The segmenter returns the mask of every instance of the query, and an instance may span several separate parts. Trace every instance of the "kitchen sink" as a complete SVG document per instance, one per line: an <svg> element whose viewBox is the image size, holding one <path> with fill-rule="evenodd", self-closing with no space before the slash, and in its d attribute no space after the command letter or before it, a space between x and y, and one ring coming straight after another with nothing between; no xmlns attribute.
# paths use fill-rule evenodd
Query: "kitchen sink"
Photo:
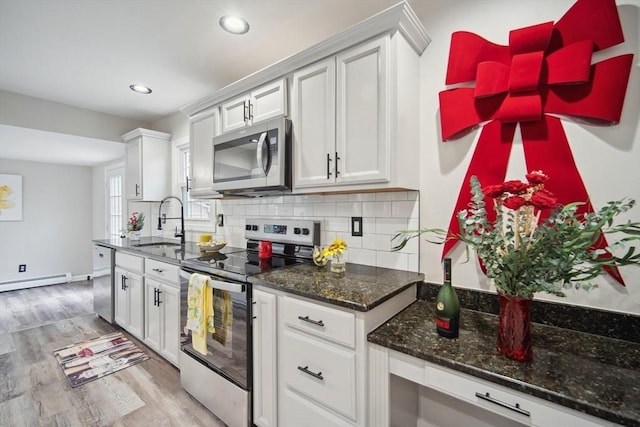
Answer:
<svg viewBox="0 0 640 427"><path fill-rule="evenodd" d="M137 247L161 247L159 248L166 247L174 247L181 246L181 243L175 242L150 242L152 243L147 243L133 244L130 246Z"/></svg>

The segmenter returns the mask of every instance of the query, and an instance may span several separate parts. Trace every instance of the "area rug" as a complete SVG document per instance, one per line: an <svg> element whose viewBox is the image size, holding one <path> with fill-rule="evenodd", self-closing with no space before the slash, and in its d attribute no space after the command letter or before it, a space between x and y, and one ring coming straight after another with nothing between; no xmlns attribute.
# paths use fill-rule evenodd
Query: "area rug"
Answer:
<svg viewBox="0 0 640 427"><path fill-rule="evenodd" d="M52 351L71 386L76 387L147 360L149 356L120 332L114 332L94 339L74 344Z"/></svg>

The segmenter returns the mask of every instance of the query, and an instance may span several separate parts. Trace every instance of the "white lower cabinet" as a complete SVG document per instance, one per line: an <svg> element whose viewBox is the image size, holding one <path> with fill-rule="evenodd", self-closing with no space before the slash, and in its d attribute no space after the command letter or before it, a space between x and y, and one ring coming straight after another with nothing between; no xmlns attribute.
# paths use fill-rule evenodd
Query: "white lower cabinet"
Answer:
<svg viewBox="0 0 640 427"><path fill-rule="evenodd" d="M342 427L349 426L368 427L367 412L368 363L366 335L371 331L415 300L416 290L413 286L369 311L360 312L253 285L254 401L254 424L259 427Z"/></svg>
<svg viewBox="0 0 640 427"><path fill-rule="evenodd" d="M143 339L144 312L143 307L143 284L144 258L118 252L116 252L115 283L115 322L139 339Z"/></svg>
<svg viewBox="0 0 640 427"><path fill-rule="evenodd" d="M178 366L180 338L180 294L178 270L177 266L159 262L151 259L147 259L145 279L144 306L145 319L144 326L144 343L155 350L174 365Z"/></svg>
<svg viewBox="0 0 640 427"><path fill-rule="evenodd" d="M373 344L369 350L371 368L370 383L378 385L377 389L369 389L371 427L410 426L420 427L435 426L442 427L468 425L483 427L537 426L542 427L581 427L612 426L612 423L518 391ZM379 387L388 382L388 387Z"/></svg>
<svg viewBox="0 0 640 427"><path fill-rule="evenodd" d="M252 327L253 343L253 423L259 427L278 427L277 408L277 342L275 338L277 334L276 295L260 290L256 285L253 289L252 315L253 319Z"/></svg>

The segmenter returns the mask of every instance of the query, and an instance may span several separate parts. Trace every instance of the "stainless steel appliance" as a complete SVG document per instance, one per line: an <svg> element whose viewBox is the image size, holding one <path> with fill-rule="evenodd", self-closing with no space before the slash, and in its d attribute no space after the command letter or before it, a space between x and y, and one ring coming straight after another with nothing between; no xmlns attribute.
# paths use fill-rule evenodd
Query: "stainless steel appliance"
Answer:
<svg viewBox="0 0 640 427"><path fill-rule="evenodd" d="M207 334L206 355L196 350L192 344L191 332L184 327L181 338L180 371L182 387L230 427L252 426L252 323L251 303L252 291L248 279L251 275L302 262L311 262L313 247L319 244L320 223L308 220L247 219L245 227L246 248L225 247L220 252L202 255L198 258L181 261L181 325L185 326L187 322L188 296L188 284L192 274L197 273L209 276L209 283L213 289L213 296L215 334ZM271 241L272 257L268 259L258 258L260 241Z"/></svg>
<svg viewBox="0 0 640 427"><path fill-rule="evenodd" d="M239 194L249 196L257 196L291 191L291 140L290 136L291 124L290 120L280 117L230 133L218 136L213 138L213 190L225 194Z"/></svg>
<svg viewBox="0 0 640 427"><path fill-rule="evenodd" d="M93 249L93 294L94 310L96 314L110 323L114 323L114 302L115 298L114 291L115 250L111 248L94 244Z"/></svg>

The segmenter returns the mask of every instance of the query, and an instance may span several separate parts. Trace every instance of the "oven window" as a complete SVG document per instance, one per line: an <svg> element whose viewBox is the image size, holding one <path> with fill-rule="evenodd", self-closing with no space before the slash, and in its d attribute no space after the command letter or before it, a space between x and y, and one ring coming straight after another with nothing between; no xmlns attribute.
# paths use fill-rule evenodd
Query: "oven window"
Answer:
<svg viewBox="0 0 640 427"><path fill-rule="evenodd" d="M250 347L250 323L248 319L248 292L236 293L214 289L213 294L214 325L216 332L207 334L207 356L194 349L192 342L191 331L186 329L188 302L188 284L184 282L181 286L181 320L183 328L181 340L182 344L182 349L187 355L196 359L221 375L244 389L249 388L247 379Z"/></svg>

